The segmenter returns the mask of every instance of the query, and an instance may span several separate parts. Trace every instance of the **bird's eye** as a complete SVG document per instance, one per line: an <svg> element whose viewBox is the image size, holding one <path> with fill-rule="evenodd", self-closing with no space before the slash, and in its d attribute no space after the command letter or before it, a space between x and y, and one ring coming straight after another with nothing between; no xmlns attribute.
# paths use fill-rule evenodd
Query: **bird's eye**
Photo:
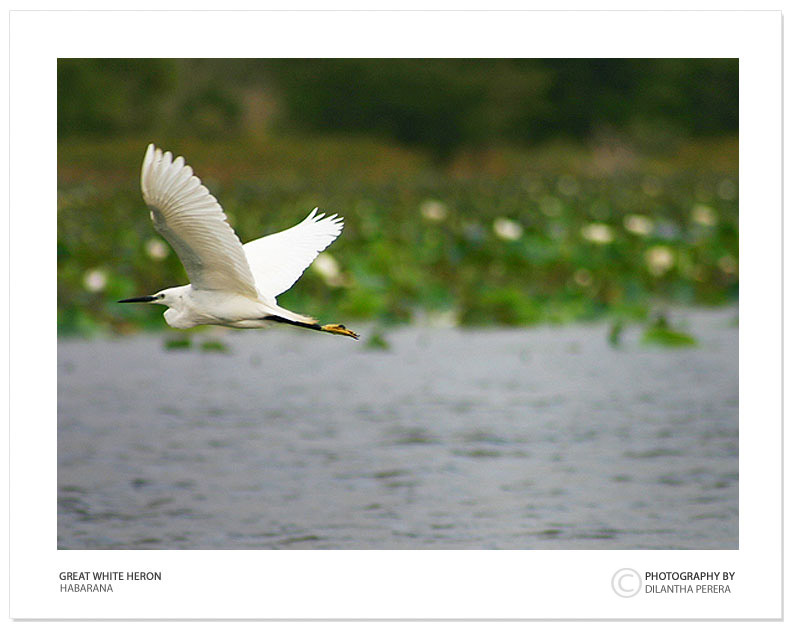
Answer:
<svg viewBox="0 0 793 630"><path fill-rule="evenodd" d="M165 295L164 293L163 293L158 296L159 299L164 299Z"/></svg>

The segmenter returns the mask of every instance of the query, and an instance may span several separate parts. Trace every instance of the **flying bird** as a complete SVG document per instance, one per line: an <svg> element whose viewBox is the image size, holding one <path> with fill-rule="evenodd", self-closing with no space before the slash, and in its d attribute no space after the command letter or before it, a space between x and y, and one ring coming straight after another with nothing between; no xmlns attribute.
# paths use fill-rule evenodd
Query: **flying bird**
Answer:
<svg viewBox="0 0 793 630"><path fill-rule="evenodd" d="M180 329L209 324L238 328L264 328L276 323L296 326L358 339L359 335L340 324L319 324L316 319L292 312L278 305L275 298L292 287L315 258L342 232L342 217L318 214L316 208L300 223L286 230L259 238L243 245L229 223L221 206L181 157L173 158L171 152L163 152L150 143L145 153L141 175L141 189L155 228L173 247L185 269L191 284L161 290L152 295L119 300L123 303L135 302L166 305L164 317L169 326Z"/></svg>

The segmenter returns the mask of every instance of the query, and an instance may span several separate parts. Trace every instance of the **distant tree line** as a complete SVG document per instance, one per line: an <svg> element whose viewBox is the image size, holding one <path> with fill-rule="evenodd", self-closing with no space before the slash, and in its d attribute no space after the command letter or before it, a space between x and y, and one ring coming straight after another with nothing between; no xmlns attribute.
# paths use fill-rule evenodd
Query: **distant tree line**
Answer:
<svg viewBox="0 0 793 630"><path fill-rule="evenodd" d="M118 135L159 132L208 136L264 132L275 129L372 134L428 148L442 156L460 147L498 142L526 144L562 137L583 141L602 130L634 136L643 134L712 135L738 132L738 59L177 59L60 59L58 66L58 130L61 137L76 135Z"/></svg>

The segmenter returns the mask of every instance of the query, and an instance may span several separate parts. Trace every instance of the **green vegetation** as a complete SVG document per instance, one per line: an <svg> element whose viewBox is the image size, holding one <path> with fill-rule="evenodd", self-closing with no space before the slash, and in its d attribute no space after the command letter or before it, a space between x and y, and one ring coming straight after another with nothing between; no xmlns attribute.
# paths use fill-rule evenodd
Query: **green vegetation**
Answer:
<svg viewBox="0 0 793 630"><path fill-rule="evenodd" d="M384 351L389 349L390 345L387 340L382 330L374 330L366 336L366 340L365 347L370 350Z"/></svg>
<svg viewBox="0 0 793 630"><path fill-rule="evenodd" d="M669 324L665 316L659 317L645 329L642 338L642 343L649 345L654 345L666 347L692 347L697 345L696 339L686 332L672 328Z"/></svg>
<svg viewBox="0 0 793 630"><path fill-rule="evenodd" d="M737 59L372 60L260 59L60 59L58 65L58 323L61 334L122 333L164 326L159 307L115 303L118 299L188 282L178 258L153 229L139 191L139 166L149 141L184 156L220 202L243 242L295 225L314 207L346 217L343 235L280 300L286 307L331 321L375 320L379 327L416 320L441 325L534 325L609 317L615 323L609 342L618 346L623 325L646 318L651 307L665 303L712 305L738 299L738 228Z"/></svg>
<svg viewBox="0 0 793 630"><path fill-rule="evenodd" d="M737 142L685 142L666 154L643 157L626 146L609 149L554 145L532 151L508 149L460 153L446 165L438 165L425 153L361 137L289 137L258 141L203 142L198 140L162 142L187 158L222 204L243 242L294 225L314 207L346 216L344 235L327 251L337 265L314 265L280 301L287 307L333 321L376 319L384 323L409 322L417 316L441 317L464 325L560 323L609 315L627 320L644 318L652 300L704 305L722 304L738 297L738 257ZM126 332L148 327L162 328L161 308L116 304L116 300L188 282L178 259L153 229L139 192L138 171L147 138L103 141L61 141L59 148L58 244L58 303L60 332L85 334L100 329Z"/></svg>
<svg viewBox="0 0 793 630"><path fill-rule="evenodd" d="M738 123L738 59L590 59L60 59L58 63L58 137L102 137L149 133L158 137L197 137L210 139L298 130L309 133L357 133L428 150L435 158L446 158L462 148L491 146L494 142L524 145L562 138L581 142L610 129L653 143L677 135L701 137L736 132Z"/></svg>
<svg viewBox="0 0 793 630"><path fill-rule="evenodd" d="M622 344L622 334L624 330L624 322L618 319L612 322L609 328L608 336L607 338L609 343L612 347L617 348Z"/></svg>
<svg viewBox="0 0 793 630"><path fill-rule="evenodd" d="M163 345L164 349L169 351L178 350L189 350L192 346L192 338L188 335L179 335L181 336L168 337L164 340Z"/></svg>
<svg viewBox="0 0 793 630"><path fill-rule="evenodd" d="M201 342L200 348L202 352L217 353L228 353L229 349L227 345L220 340L212 339L206 339Z"/></svg>

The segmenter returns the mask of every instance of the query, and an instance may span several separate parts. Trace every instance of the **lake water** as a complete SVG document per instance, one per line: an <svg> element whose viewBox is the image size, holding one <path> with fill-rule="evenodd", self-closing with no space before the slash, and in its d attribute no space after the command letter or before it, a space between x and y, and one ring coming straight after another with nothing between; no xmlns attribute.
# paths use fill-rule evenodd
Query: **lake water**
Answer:
<svg viewBox="0 0 793 630"><path fill-rule="evenodd" d="M361 342L302 330L230 331L221 337L228 353L165 349L162 336L140 336L94 341L60 340L58 362L58 544L61 549L731 549L738 547L738 333L735 310L678 312L674 315L699 341L698 348L674 349L642 346L639 328L627 328L620 348L609 346L607 324L519 329L397 329L387 332L388 350L367 349L365 325Z"/></svg>

